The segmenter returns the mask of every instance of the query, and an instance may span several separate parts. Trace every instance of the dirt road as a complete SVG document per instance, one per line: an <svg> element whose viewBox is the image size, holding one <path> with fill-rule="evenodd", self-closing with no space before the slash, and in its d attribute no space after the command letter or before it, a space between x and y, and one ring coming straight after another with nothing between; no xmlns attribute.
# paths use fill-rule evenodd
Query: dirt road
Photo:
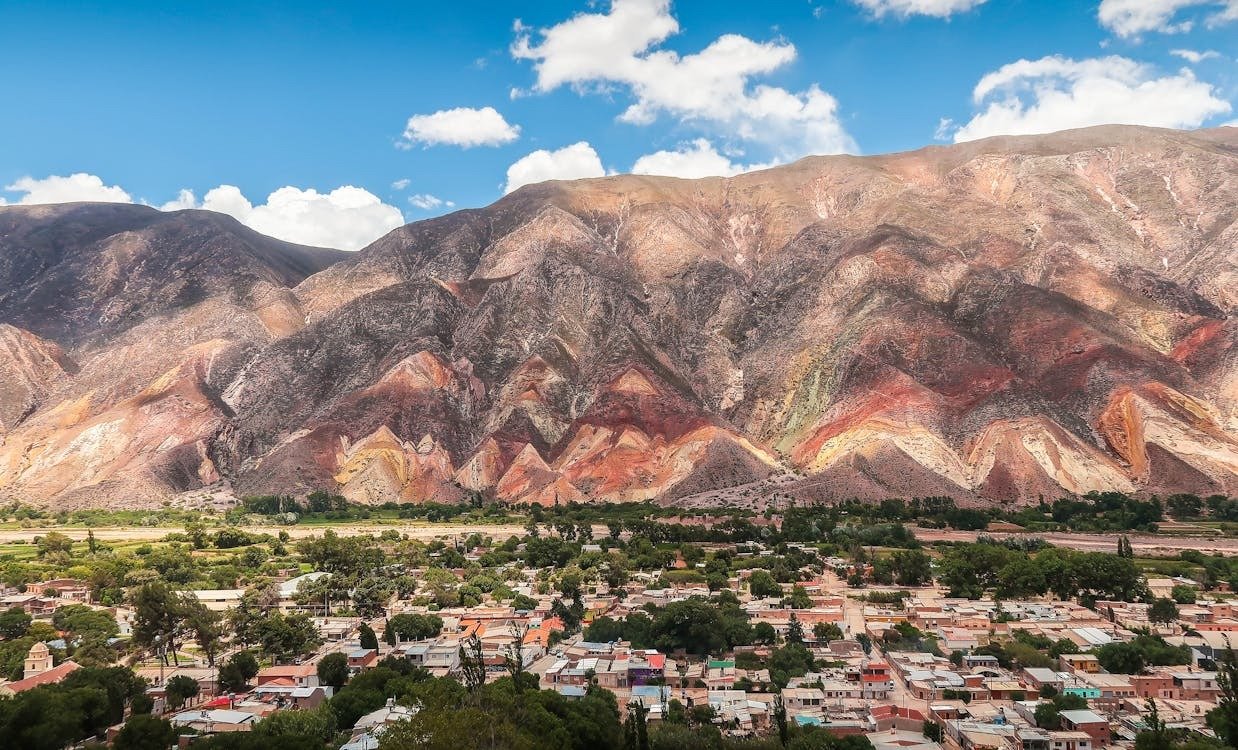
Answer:
<svg viewBox="0 0 1238 750"><path fill-rule="evenodd" d="M423 522L393 523L365 524L274 526L246 526L246 531L275 535L284 530L294 539L321 534L329 528L339 535L377 534L386 530L394 530L411 538L427 541L439 538L463 537L476 532L498 539L525 535L524 526L512 524L486 525L469 525L453 523L433 524ZM1118 534L1091 534L1058 532L1021 534L914 528L915 536L925 542L945 541L972 542L981 534L997 538L1029 536L1041 538L1052 545L1084 551L1116 551ZM1205 536L1129 534L1134 551L1146 555L1172 555L1187 549L1238 556L1238 538ZM158 540L170 533L184 530L179 527L97 527L92 529L97 540L125 542ZM24 540L29 543L36 537L55 531L78 540L86 538L88 528L45 528L0 528L0 544ZM594 537L600 538L608 533L605 526L594 525Z"/></svg>
<svg viewBox="0 0 1238 750"><path fill-rule="evenodd" d="M411 538L426 541L441 537L462 537L477 532L500 540L512 535L522 536L526 533L523 526L511 524L487 525L390 523L386 524L310 525L300 526L245 526L245 530L252 533L277 535L281 531L286 531L293 540L320 534L329 529L342 536L365 534L376 534L392 529ZM158 540L171 533L184 531L183 527L117 527L69 528L58 527L40 528L0 529L0 544L24 540L29 543L34 538L54 531L79 541L85 539L89 531L93 531L95 538L101 541L125 542ZM604 535L606 527L599 527Z"/></svg>
<svg viewBox="0 0 1238 750"><path fill-rule="evenodd" d="M1058 532L1020 534L915 528L914 532L917 538L925 542L944 541L971 542L981 535L997 538L1038 537L1053 545L1083 551L1115 552L1119 534L1093 534ZM1134 551L1146 555L1173 555L1183 550L1191 549L1206 553L1238 554L1238 538L1203 536L1177 536L1142 534L1126 534Z"/></svg>

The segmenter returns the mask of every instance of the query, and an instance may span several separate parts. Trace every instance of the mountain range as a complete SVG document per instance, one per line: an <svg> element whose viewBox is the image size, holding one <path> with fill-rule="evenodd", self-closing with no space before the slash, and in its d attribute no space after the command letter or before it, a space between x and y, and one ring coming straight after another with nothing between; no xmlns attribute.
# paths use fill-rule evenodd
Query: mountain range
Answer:
<svg viewBox="0 0 1238 750"><path fill-rule="evenodd" d="M1238 492L1238 127L1191 132L1107 126L1040 136L1003 137L891 155L818 157L730 178L611 177L527 186L490 206L405 225L355 253L304 247L261 236L226 215L113 203L0 207L0 497L60 508L218 502L245 495L329 489L358 502L458 502L471 496L517 503L655 501L688 507L946 494L963 503L1024 503L1102 489L1142 494Z"/></svg>

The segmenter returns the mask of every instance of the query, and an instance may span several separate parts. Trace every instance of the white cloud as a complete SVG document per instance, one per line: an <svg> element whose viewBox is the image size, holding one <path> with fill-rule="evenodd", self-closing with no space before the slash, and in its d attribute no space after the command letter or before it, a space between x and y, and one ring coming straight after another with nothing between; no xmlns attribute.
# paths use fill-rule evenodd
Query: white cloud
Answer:
<svg viewBox="0 0 1238 750"><path fill-rule="evenodd" d="M944 117L939 120L938 125L934 133L934 140L941 141L947 141L951 139L951 134L956 128L954 121L950 118Z"/></svg>
<svg viewBox="0 0 1238 750"><path fill-rule="evenodd" d="M1194 26L1195 18L1181 18L1179 14L1184 10L1196 8L1207 8L1206 22L1210 27L1238 19L1238 0L1102 0L1098 12L1098 18L1102 26L1120 36L1128 37L1151 31L1163 33L1180 33L1188 31Z"/></svg>
<svg viewBox="0 0 1238 750"><path fill-rule="evenodd" d="M904 18L916 15L921 15L942 18L947 18L954 14L968 11L985 3L988 0L852 0L852 2L879 17L894 15Z"/></svg>
<svg viewBox="0 0 1238 750"><path fill-rule="evenodd" d="M401 191L405 189L411 184L411 180L407 178L402 178L396 180L391 183L391 188L398 191Z"/></svg>
<svg viewBox="0 0 1238 750"><path fill-rule="evenodd" d="M511 51L514 58L533 61L536 76L533 91L544 94L565 85L583 93L626 87L635 100L619 117L631 124L649 124L662 114L715 130L726 136L764 144L782 159L810 154L855 151L857 146L838 120L836 99L815 85L799 93L751 82L753 78L783 68L796 58L795 46L785 41L757 42L736 34L723 34L699 52L683 56L660 45L679 30L678 22L670 13L668 0L613 0L608 13L582 13L540 32L536 43L530 31L520 23Z"/></svg>
<svg viewBox="0 0 1238 750"><path fill-rule="evenodd" d="M192 192L183 189L176 200L164 205L163 210L197 208L229 214L256 231L280 239L301 244L351 250L357 250L404 223L402 213L362 188L343 186L327 193L287 186L270 193L265 203L256 206L234 185L220 185L206 193L201 203L197 203Z"/></svg>
<svg viewBox="0 0 1238 750"><path fill-rule="evenodd" d="M21 177L12 184L5 186L5 191L24 194L17 200L17 205L47 204L85 201L96 202L131 203L132 197L121 187L105 185L100 177L86 173L74 173L68 176L58 176L54 175L39 179L28 176Z"/></svg>
<svg viewBox="0 0 1238 750"><path fill-rule="evenodd" d="M713 176L727 177L753 170L767 168L775 164L756 164L746 165L733 162L728 156L718 152L707 139L699 138L688 144L681 144L676 150L663 150L639 157L630 171L635 174L657 175L692 179Z"/></svg>
<svg viewBox="0 0 1238 750"><path fill-rule="evenodd" d="M518 160L507 169L507 181L505 193L509 193L522 186L548 180L566 180L604 176L606 172L597 153L589 143L582 141L553 151L543 149L535 151Z"/></svg>
<svg viewBox="0 0 1238 750"><path fill-rule="evenodd" d="M1189 49L1172 49L1170 54L1181 58L1192 64L1197 64L1205 60L1217 58L1221 56L1218 52L1211 50L1201 52Z"/></svg>
<svg viewBox="0 0 1238 750"><path fill-rule="evenodd" d="M290 242L355 251L405 222L398 208L383 203L378 197L361 188L344 186L326 193L292 187L282 187L269 195L265 203L256 206L234 185L222 185L209 191L199 204L192 190L182 189L174 199L157 207L164 212L198 208L229 214L258 232ZM105 185L100 177L85 173L75 173L69 176L51 176L41 179L23 177L5 187L5 191L24 194L16 201L21 205L86 201L124 203L134 203L132 196L121 187ZM0 197L0 206L7 202Z"/></svg>
<svg viewBox="0 0 1238 750"><path fill-rule="evenodd" d="M411 148L416 142L427 146L438 145L452 145L468 148L479 146L497 146L515 141L519 136L520 128L507 122L499 112L488 106L480 109L462 107L425 114L415 115L409 118L401 141L397 145L402 148Z"/></svg>
<svg viewBox="0 0 1238 750"><path fill-rule="evenodd" d="M410 205L423 210L434 210L442 207L453 208L456 204L452 201L444 200L431 194L425 193L410 195L407 200Z"/></svg>
<svg viewBox="0 0 1238 750"><path fill-rule="evenodd" d="M173 211L197 208L196 198L193 192L187 189L181 189L176 198L163 204L158 207L160 211Z"/></svg>
<svg viewBox="0 0 1238 750"><path fill-rule="evenodd" d="M1120 56L1077 60L1052 55L1038 60L1018 60L984 76L973 90L974 103L988 106L952 134L956 143L1001 134L1034 134L1109 123L1132 124L1174 128L1197 128L1209 118L1231 111L1231 105L1217 96L1213 85L1197 80L1189 70L1158 78L1151 67Z"/></svg>

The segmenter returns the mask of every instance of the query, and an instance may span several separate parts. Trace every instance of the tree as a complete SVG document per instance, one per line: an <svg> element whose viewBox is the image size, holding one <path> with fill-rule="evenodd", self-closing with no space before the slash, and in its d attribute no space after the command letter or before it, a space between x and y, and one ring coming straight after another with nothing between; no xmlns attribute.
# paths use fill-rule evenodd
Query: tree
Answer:
<svg viewBox="0 0 1238 750"><path fill-rule="evenodd" d="M1159 717L1159 711L1155 701L1149 698L1144 702L1147 710L1147 715L1144 720L1147 729L1139 733L1136 738L1135 750L1173 750L1174 744L1171 740L1165 723Z"/></svg>
<svg viewBox="0 0 1238 750"><path fill-rule="evenodd" d="M777 632L769 622L759 622L753 628L753 635L752 639L754 643L767 644L772 644L776 642L777 638Z"/></svg>
<svg viewBox="0 0 1238 750"><path fill-rule="evenodd" d="M317 673L319 680L322 684L329 685L337 690L347 683L349 676L348 660L346 654L335 652L323 657L319 662L317 668Z"/></svg>
<svg viewBox="0 0 1238 750"><path fill-rule="evenodd" d="M787 641L790 643L802 643L804 636L803 627L793 611L788 622L787 633Z"/></svg>
<svg viewBox="0 0 1238 750"><path fill-rule="evenodd" d="M112 746L113 750L165 750L175 744L178 733L171 723L161 718L153 716L148 713L138 713L131 716L114 738Z"/></svg>
<svg viewBox="0 0 1238 750"><path fill-rule="evenodd" d="M131 596L131 603L134 609L132 636L134 644L156 650L166 665L168 653L177 661L178 644L186 630L182 597L161 581L153 581L144 584L136 589Z"/></svg>
<svg viewBox="0 0 1238 750"><path fill-rule="evenodd" d="M206 655L209 667L215 666L215 659L222 645L223 628L222 626L223 618L221 614L209 609L195 597L186 594L182 599L179 609L186 631L193 636L194 640Z"/></svg>
<svg viewBox="0 0 1238 750"><path fill-rule="evenodd" d="M367 623L362 623L360 629L359 644L362 649L368 649L377 651L379 647L377 636L371 627Z"/></svg>
<svg viewBox="0 0 1238 750"><path fill-rule="evenodd" d="M1196 589L1193 586L1183 585L1174 585L1171 590L1171 597L1176 604L1195 604L1197 597Z"/></svg>
<svg viewBox="0 0 1238 750"><path fill-rule="evenodd" d="M813 628L814 639L819 643L827 643L834 640L839 640L843 638L843 634L841 629L837 624L833 623L817 622Z"/></svg>
<svg viewBox="0 0 1238 750"><path fill-rule="evenodd" d="M415 614L404 613L388 618L384 631L384 640L390 645L395 645L397 641L422 640L437 636L443 629L443 619L437 615Z"/></svg>
<svg viewBox="0 0 1238 750"><path fill-rule="evenodd" d="M276 711L253 726L253 735L264 738L296 738L302 741L305 748L314 744L321 746L333 740L338 730L337 718L329 706L324 704L312 709Z"/></svg>
<svg viewBox="0 0 1238 750"><path fill-rule="evenodd" d="M38 556L42 558L61 555L66 556L71 555L73 542L69 537L58 532L51 532L37 539Z"/></svg>
<svg viewBox="0 0 1238 750"><path fill-rule="evenodd" d="M927 739L940 744L943 740L943 734L941 725L934 721L925 719L922 724L922 733Z"/></svg>
<svg viewBox="0 0 1238 750"><path fill-rule="evenodd" d="M260 650L278 661L309 653L322 643L317 629L307 614L298 612L288 615L273 611L254 625L253 635Z"/></svg>
<svg viewBox="0 0 1238 750"><path fill-rule="evenodd" d="M792 590L791 595L784 600L784 604L793 609L807 609L812 607L812 601L805 588L800 585L795 585Z"/></svg>
<svg viewBox="0 0 1238 750"><path fill-rule="evenodd" d="M1149 606L1148 613L1149 620L1154 623L1160 623L1167 624L1177 621L1179 614L1178 608L1173 599L1167 598L1158 598Z"/></svg>
<svg viewBox="0 0 1238 750"><path fill-rule="evenodd" d="M865 633L860 633L856 635L856 639L862 648L866 656L871 654L872 648L872 642L870 637Z"/></svg>
<svg viewBox="0 0 1238 750"><path fill-rule="evenodd" d="M459 648L461 671L465 685L472 693L476 694L486 682L486 670L481 642L477 636L473 635L463 644Z"/></svg>
<svg viewBox="0 0 1238 750"><path fill-rule="evenodd" d="M53 614L52 623L54 627L70 636L70 640L100 639L105 640L117 634L119 627L114 617L104 610L97 610L83 604L75 604L61 607Z"/></svg>
<svg viewBox="0 0 1238 750"><path fill-rule="evenodd" d="M1038 705L1034 713L1035 722L1037 727L1055 732L1059 727L1060 723L1060 716L1057 706L1052 702L1046 702Z"/></svg>
<svg viewBox="0 0 1238 750"><path fill-rule="evenodd" d="M782 596L782 588L774 579L772 575L766 570L758 569L752 572L749 578L749 588L752 596L757 597Z"/></svg>
<svg viewBox="0 0 1238 750"><path fill-rule="evenodd" d="M931 559L924 551L917 549L895 551L892 557L894 580L898 585L907 586L922 586L932 581L932 574Z"/></svg>
<svg viewBox="0 0 1238 750"><path fill-rule="evenodd" d="M242 692L252 678L256 676L259 670L259 664L251 652L242 650L235 653L229 659L220 669L219 678L221 685L233 692Z"/></svg>
<svg viewBox="0 0 1238 750"><path fill-rule="evenodd" d="M1220 695L1217 706L1208 713L1207 720L1209 727L1230 747L1238 747L1238 661L1232 649L1227 648L1218 660L1217 679Z"/></svg>
<svg viewBox="0 0 1238 750"><path fill-rule="evenodd" d="M165 693L168 703L172 708L177 709L184 705L187 700L198 695L200 691L200 685L196 680L184 675L176 675L167 680L165 687Z"/></svg>
<svg viewBox="0 0 1238 750"><path fill-rule="evenodd" d="M787 712L780 693L775 698L773 712L773 717L775 725L777 729L779 744L784 748L787 746L789 738L789 730Z"/></svg>
<svg viewBox="0 0 1238 750"><path fill-rule="evenodd" d="M31 623L33 618L20 607L15 606L0 614L0 636L7 640L19 638L25 635Z"/></svg>

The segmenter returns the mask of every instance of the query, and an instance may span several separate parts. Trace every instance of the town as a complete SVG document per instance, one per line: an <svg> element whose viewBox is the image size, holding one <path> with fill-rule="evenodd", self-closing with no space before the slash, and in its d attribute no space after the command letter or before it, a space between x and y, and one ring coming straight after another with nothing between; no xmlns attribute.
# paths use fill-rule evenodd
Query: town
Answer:
<svg viewBox="0 0 1238 750"><path fill-rule="evenodd" d="M797 509L745 519L574 521L539 512L514 534L478 530L426 540L389 528L373 534L338 534L331 526L299 539L199 521L135 546L48 532L31 545L6 545L0 626L0 746L39 749L104 740L117 748L327 747L360 750L412 747L754 747L1003 750L1074 750L1226 747L1238 742L1238 671L1229 643L1238 633L1232 558L1186 550L1175 557L1137 557L1126 535L1115 534L1111 551L1078 551L1048 545L1033 534L978 535L975 541L923 544L900 523L848 522L835 510Z"/></svg>

